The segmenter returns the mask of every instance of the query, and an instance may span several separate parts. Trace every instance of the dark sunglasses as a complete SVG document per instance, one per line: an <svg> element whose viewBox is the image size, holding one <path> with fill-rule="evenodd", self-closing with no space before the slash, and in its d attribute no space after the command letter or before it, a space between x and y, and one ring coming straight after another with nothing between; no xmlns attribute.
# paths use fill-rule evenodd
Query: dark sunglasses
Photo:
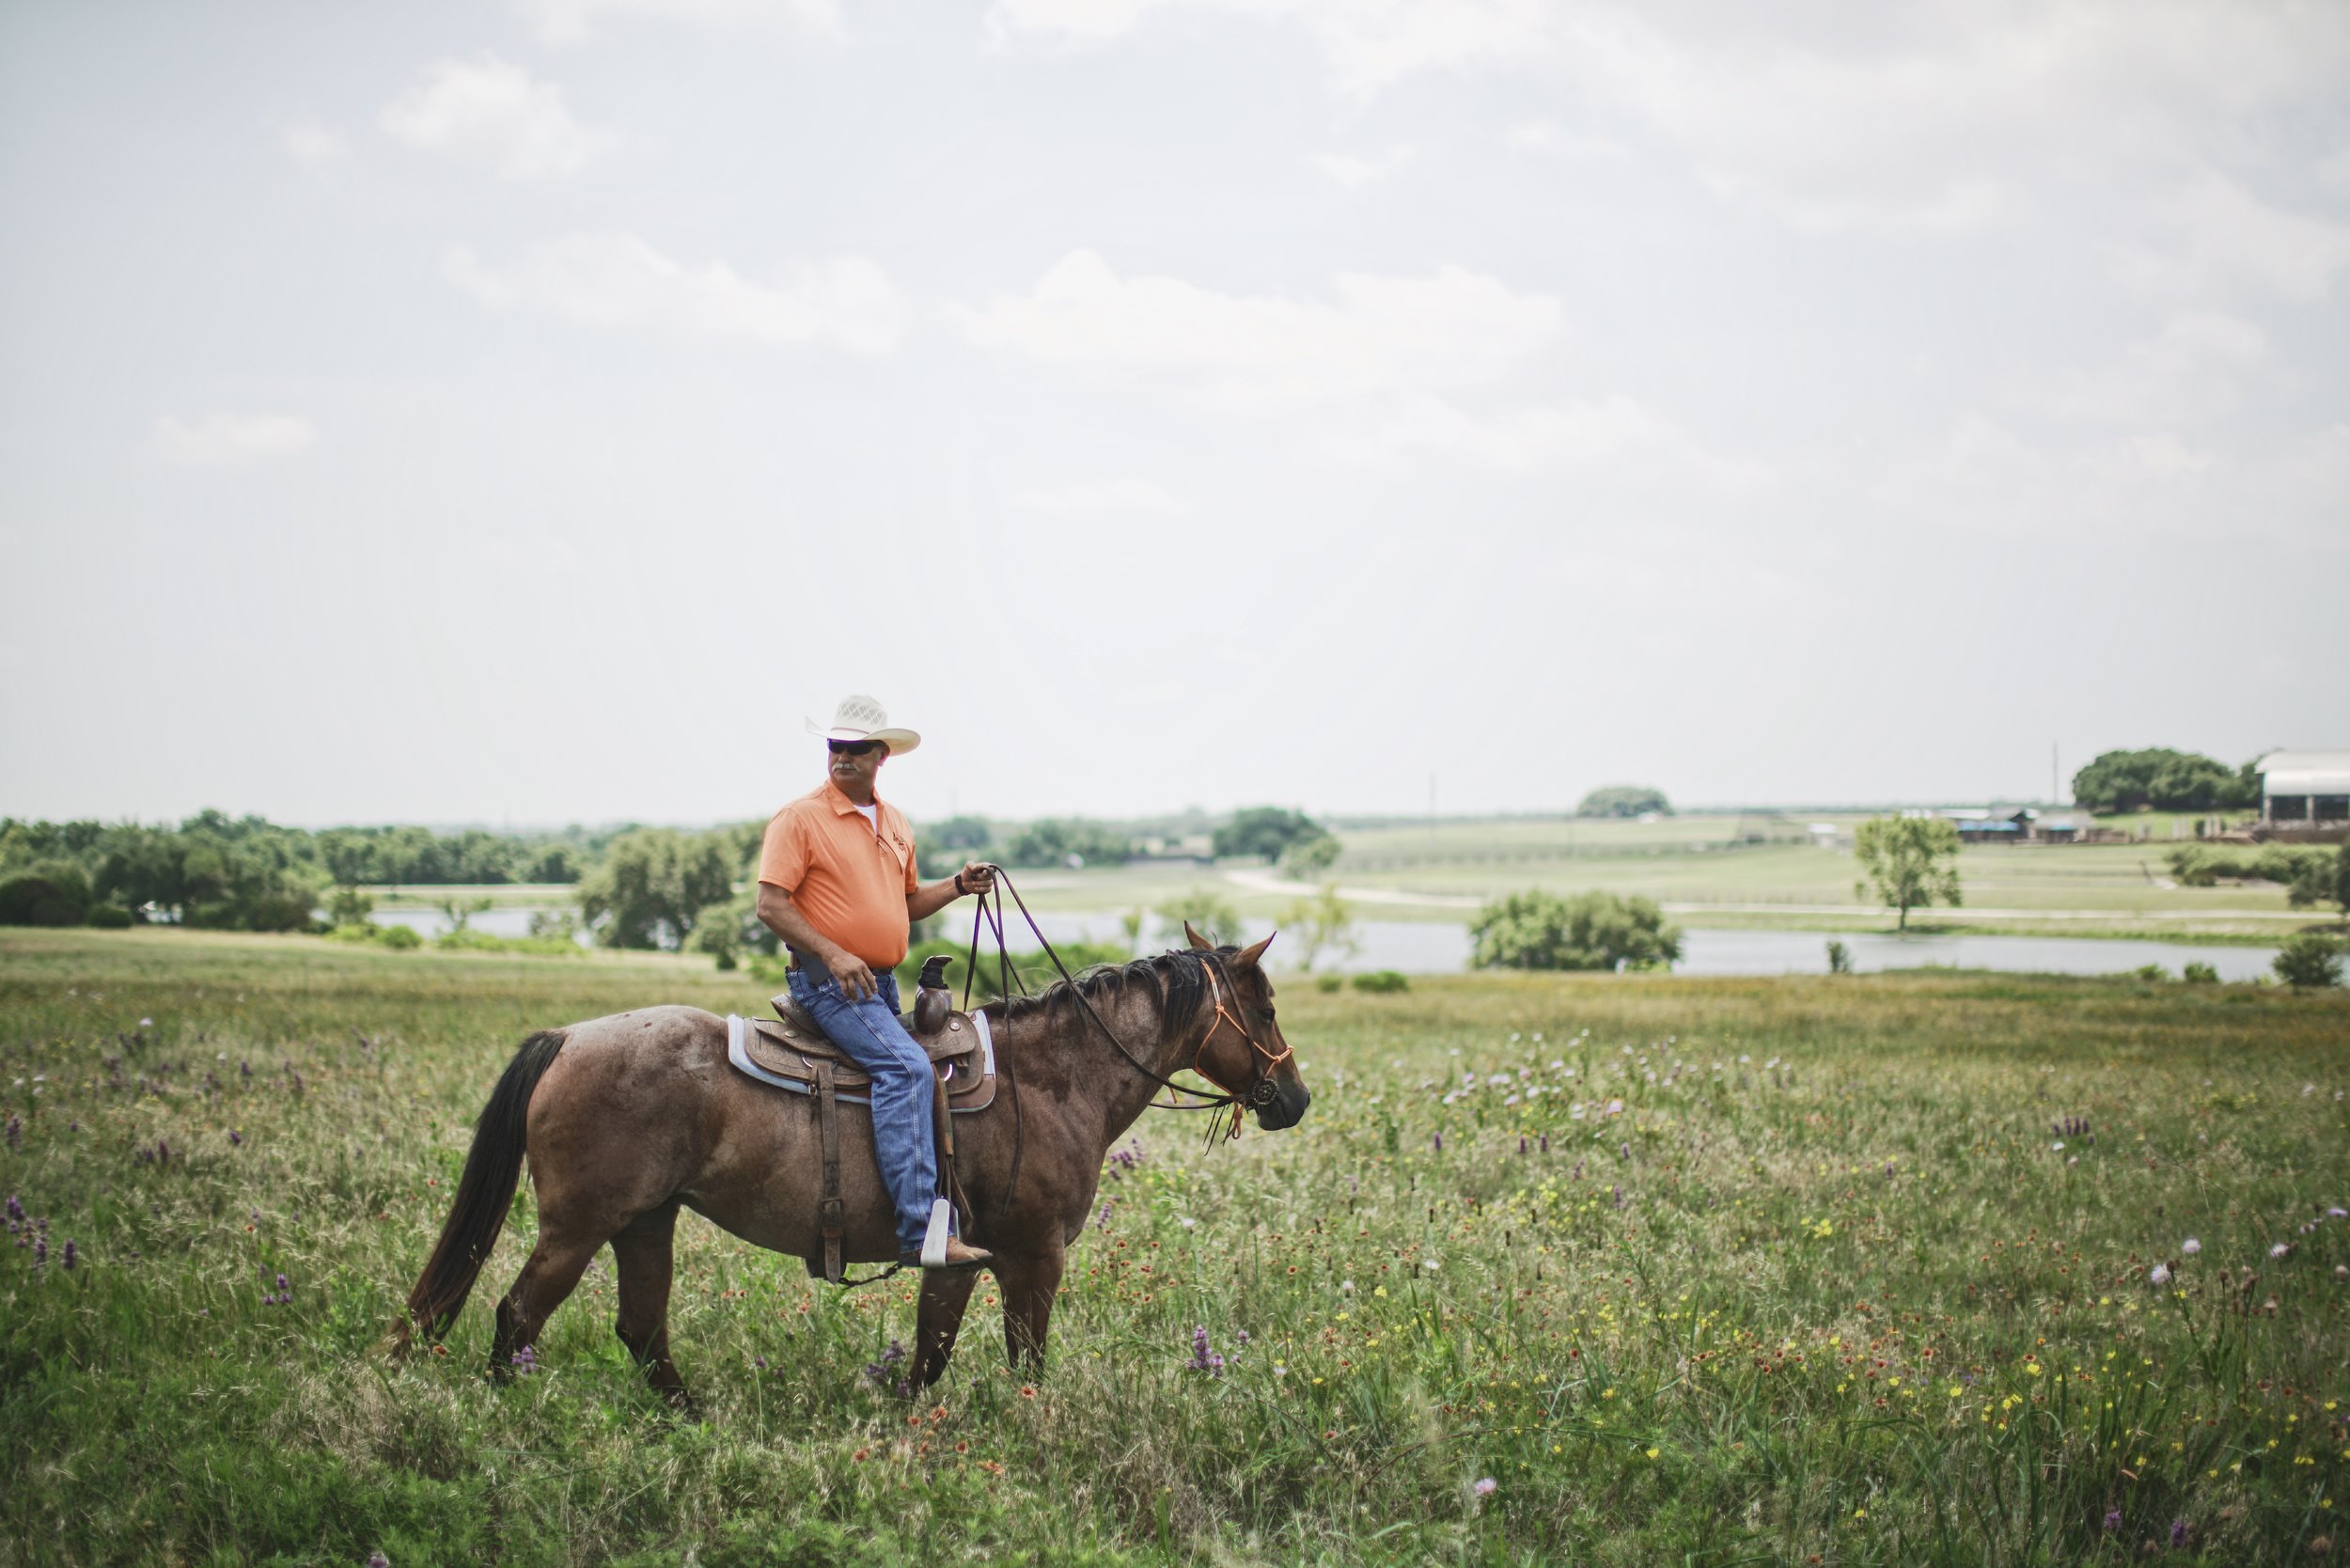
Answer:
<svg viewBox="0 0 2350 1568"><path fill-rule="evenodd" d="M864 757L878 747L882 744L872 740L854 741L827 740L828 749L833 755L846 755L855 757Z"/></svg>

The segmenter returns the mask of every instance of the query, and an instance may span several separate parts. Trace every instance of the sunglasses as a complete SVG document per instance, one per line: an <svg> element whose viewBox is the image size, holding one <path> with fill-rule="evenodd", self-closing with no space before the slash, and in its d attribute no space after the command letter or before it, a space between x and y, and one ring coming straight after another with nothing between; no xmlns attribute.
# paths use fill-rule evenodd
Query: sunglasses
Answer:
<svg viewBox="0 0 2350 1568"><path fill-rule="evenodd" d="M827 740L828 751L834 755L845 755L861 758L870 753L882 745L874 740L854 741Z"/></svg>

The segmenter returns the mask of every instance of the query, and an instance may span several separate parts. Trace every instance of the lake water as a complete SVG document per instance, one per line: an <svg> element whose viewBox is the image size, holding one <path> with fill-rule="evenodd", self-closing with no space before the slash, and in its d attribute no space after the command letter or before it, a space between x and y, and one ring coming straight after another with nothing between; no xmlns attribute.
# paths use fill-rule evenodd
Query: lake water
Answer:
<svg viewBox="0 0 2350 1568"><path fill-rule="evenodd" d="M1890 934L1684 928L1684 957L1673 971L1684 976L1756 976L1827 973L1825 945L1830 939L1843 941L1858 972L1925 966L2082 975L2115 974L2155 964L2175 977L2186 962L2209 964L2225 981L2251 980L2269 974L2275 947L2201 946L2150 940L2107 940L2038 936ZM1359 947L1353 954L1324 954L1319 966L1348 973L1387 969L1421 974L1461 972L1471 951L1465 926L1453 922L1368 920L1355 925ZM1038 913L1038 921L1050 940L1123 945L1124 933L1117 913ZM500 936L527 935L531 908L498 908L472 917L472 928ZM378 910L377 923L409 925L431 937L449 924L437 909ZM1015 911L1008 937L1013 952L1033 951L1038 944ZM971 928L968 907L947 916L945 935L967 943ZM1245 939L1252 941L1274 929L1271 921L1245 921ZM1146 927L1146 950L1162 945Z"/></svg>

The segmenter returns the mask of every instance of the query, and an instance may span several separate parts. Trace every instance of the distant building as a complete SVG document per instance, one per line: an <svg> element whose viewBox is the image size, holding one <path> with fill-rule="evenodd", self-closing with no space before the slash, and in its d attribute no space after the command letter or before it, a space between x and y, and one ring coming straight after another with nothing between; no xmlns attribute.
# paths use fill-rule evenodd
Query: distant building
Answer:
<svg viewBox="0 0 2350 1568"><path fill-rule="evenodd" d="M2266 825L2313 827L2350 822L2350 750L2280 751L2264 758L2257 766L2263 776L2262 818Z"/></svg>

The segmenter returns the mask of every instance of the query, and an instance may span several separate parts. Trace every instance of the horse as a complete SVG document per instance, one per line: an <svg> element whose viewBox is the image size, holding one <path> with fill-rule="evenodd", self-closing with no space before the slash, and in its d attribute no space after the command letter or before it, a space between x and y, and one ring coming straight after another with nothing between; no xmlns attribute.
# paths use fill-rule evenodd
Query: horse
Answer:
<svg viewBox="0 0 2350 1568"><path fill-rule="evenodd" d="M682 1407L692 1398L671 1356L666 1323L677 1213L684 1207L753 1245L811 1260L819 1255L820 1129L813 1099L756 1082L728 1065L727 1021L697 1008L661 1005L537 1033L523 1041L481 1111L447 1219L391 1334L391 1352L404 1355L417 1334L438 1342L461 1310L504 1224L526 1151L539 1217L538 1240L497 1309L489 1372L502 1382L603 1245L613 1247L618 1281L617 1335L656 1391ZM1267 1132L1296 1125L1311 1100L1276 1019L1273 988L1260 962L1271 936L1246 949L1212 945L1185 925L1189 946L1064 980L1039 995L986 1003L1001 1089L987 1109L958 1117L953 1161L968 1201L965 1239L989 1250L1001 1295L1008 1358L1014 1368L1041 1367L1065 1254L1091 1213L1105 1155L1176 1071L1191 1069L1230 1096L1233 1137L1246 1109ZM896 1261L895 1215L877 1167L868 1108L839 1105L843 1253L851 1263ZM921 1275L913 1387L927 1388L946 1370L978 1272L928 1270Z"/></svg>

